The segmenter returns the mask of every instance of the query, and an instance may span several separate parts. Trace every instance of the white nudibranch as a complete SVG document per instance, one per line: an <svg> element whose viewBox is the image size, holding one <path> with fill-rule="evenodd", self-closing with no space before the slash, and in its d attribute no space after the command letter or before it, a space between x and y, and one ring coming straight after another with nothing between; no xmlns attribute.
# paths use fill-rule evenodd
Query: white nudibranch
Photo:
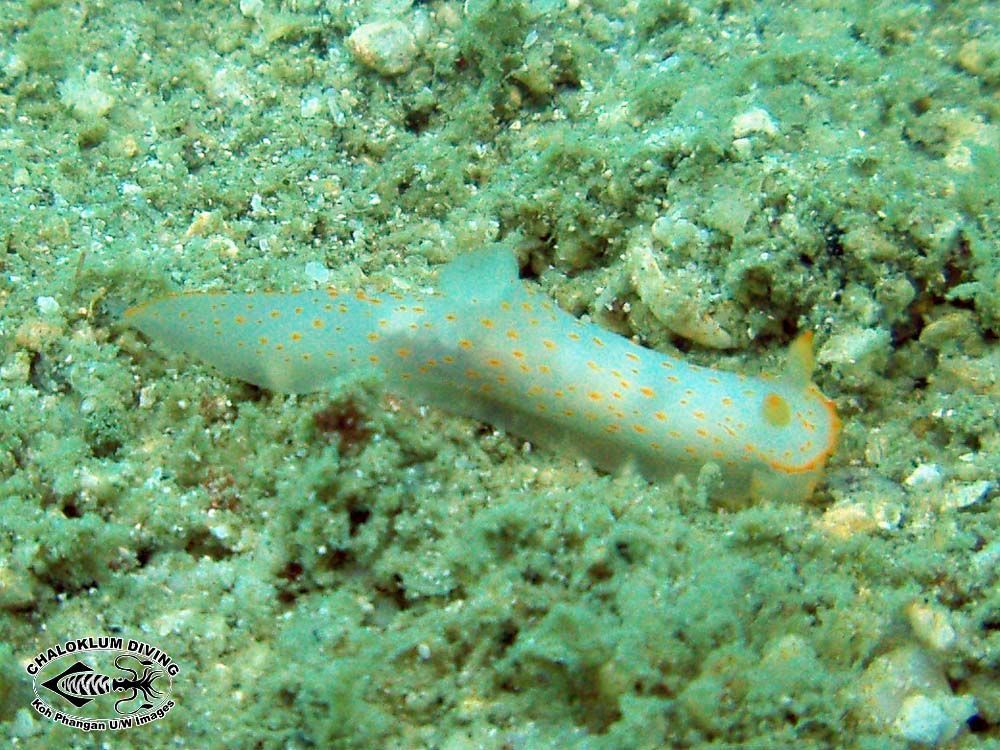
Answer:
<svg viewBox="0 0 1000 750"><path fill-rule="evenodd" d="M348 369L378 368L391 390L491 424L538 443L575 452L606 471L631 463L648 479L657 480L683 473L693 478L704 464L714 461L722 471L721 495L805 499L812 491L836 443L840 424L833 405L810 380L813 364L810 332L792 343L785 372L776 377L755 377L701 367L642 347L621 336L575 318L518 279L516 261L508 249L487 249L464 255L441 268L439 291L414 294L342 292L333 289L287 293L216 294L198 293L164 297L126 311L127 321L154 339L206 361L225 374L279 392L305 392L321 389Z"/></svg>

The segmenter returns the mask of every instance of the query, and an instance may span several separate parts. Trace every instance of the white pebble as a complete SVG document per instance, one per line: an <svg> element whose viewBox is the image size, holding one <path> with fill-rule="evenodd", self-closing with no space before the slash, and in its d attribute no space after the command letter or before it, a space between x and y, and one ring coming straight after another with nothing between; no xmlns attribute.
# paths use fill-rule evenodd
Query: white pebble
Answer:
<svg viewBox="0 0 1000 750"><path fill-rule="evenodd" d="M40 313L45 314L53 314L58 312L60 308L59 302L50 296L39 296L36 300L36 305Z"/></svg>
<svg viewBox="0 0 1000 750"><path fill-rule="evenodd" d="M924 487L940 485L943 480L943 476L941 467L935 464L920 464L911 474L904 479L903 484L909 487L916 487L920 486Z"/></svg>
<svg viewBox="0 0 1000 750"><path fill-rule="evenodd" d="M947 487L941 495L939 505L940 509L955 509L964 508L974 504L985 498L992 488L993 483L987 479L973 482L957 482Z"/></svg>
<svg viewBox="0 0 1000 750"><path fill-rule="evenodd" d="M735 116L732 121L732 130L734 137L738 139L754 133L762 133L771 137L778 133L777 125L769 113L761 108L755 108Z"/></svg>
<svg viewBox="0 0 1000 750"><path fill-rule="evenodd" d="M966 720L975 713L976 709L973 700L970 696L942 697L931 698L922 694L916 694L905 699L895 722L895 727L898 733L907 740L930 746L937 746L952 739L958 734Z"/></svg>
<svg viewBox="0 0 1000 750"><path fill-rule="evenodd" d="M305 268L305 275L309 280L318 284L323 284L327 283L331 276L331 271L321 263L316 261L311 261L306 263Z"/></svg>
<svg viewBox="0 0 1000 750"><path fill-rule="evenodd" d="M114 104L116 99L105 90L109 85L108 79L96 72L90 72L85 75L81 74L72 75L63 81L59 86L59 91L62 102L78 117L85 120L100 118L106 116Z"/></svg>
<svg viewBox="0 0 1000 750"><path fill-rule="evenodd" d="M975 700L970 696L954 696L940 663L924 649L914 646L903 646L877 658L865 670L858 684L859 706L860 715L877 728L926 745L936 745L951 739L961 731L967 719L976 712Z"/></svg>
<svg viewBox="0 0 1000 750"><path fill-rule="evenodd" d="M917 638L928 647L939 652L948 650L955 644L957 637L954 629L949 622L947 614L943 609L924 602L917 601L910 604L905 610L912 629Z"/></svg>
<svg viewBox="0 0 1000 750"><path fill-rule="evenodd" d="M322 103L318 97L311 97L304 100L300 103L300 113L303 118L312 118L319 114L322 110Z"/></svg>
<svg viewBox="0 0 1000 750"><path fill-rule="evenodd" d="M263 0L240 0L239 7L241 14L246 17L255 19L259 19L263 11L264 5Z"/></svg>
<svg viewBox="0 0 1000 750"><path fill-rule="evenodd" d="M357 60L366 66L386 76L395 76L406 72L411 68L418 51L415 39L408 26L398 20L383 20L364 24L356 29L347 39L347 45Z"/></svg>

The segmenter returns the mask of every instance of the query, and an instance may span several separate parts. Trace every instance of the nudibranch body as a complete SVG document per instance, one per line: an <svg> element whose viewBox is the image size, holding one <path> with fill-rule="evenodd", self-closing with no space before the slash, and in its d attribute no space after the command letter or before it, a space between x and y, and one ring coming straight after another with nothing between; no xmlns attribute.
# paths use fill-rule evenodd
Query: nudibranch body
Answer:
<svg viewBox="0 0 1000 750"><path fill-rule="evenodd" d="M568 449L609 471L631 462L648 479L657 480L683 473L692 477L709 461L721 468L721 492L730 497L806 498L812 491L836 442L840 424L832 404L810 380L812 368L811 334L803 334L791 345L785 372L775 377L756 377L705 368L642 347L625 338L571 316L519 280L512 252L491 248L463 256L441 268L439 291L406 295L324 290L289 293L183 294L159 299L126 311L127 321L153 338L214 365L223 373L278 392L306 392L320 389L347 370L368 367L382 371L388 388L450 411L481 420L538 443Z"/></svg>

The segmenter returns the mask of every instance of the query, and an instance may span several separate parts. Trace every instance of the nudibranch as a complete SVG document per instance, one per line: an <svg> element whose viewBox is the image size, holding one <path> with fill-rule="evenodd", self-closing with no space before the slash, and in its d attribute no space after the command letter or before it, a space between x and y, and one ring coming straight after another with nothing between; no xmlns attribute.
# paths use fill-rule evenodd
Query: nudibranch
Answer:
<svg viewBox="0 0 1000 750"><path fill-rule="evenodd" d="M720 494L730 497L804 499L811 494L836 443L840 424L832 402L811 382L813 366L811 333L803 334L790 345L786 367L780 375L757 377L697 366L647 348L562 311L544 295L518 279L516 259L508 249L489 248L464 255L440 268L438 291L411 294L344 292L333 289L280 293L221 294L199 293L167 296L127 310L127 321L155 340L212 364L222 373L275 391L301 393L320 389L347 370L371 367L381 371L388 389L491 424L532 441L574 452L609 472L628 464L653 481L683 473L693 478L704 464L714 462L721 470Z"/></svg>

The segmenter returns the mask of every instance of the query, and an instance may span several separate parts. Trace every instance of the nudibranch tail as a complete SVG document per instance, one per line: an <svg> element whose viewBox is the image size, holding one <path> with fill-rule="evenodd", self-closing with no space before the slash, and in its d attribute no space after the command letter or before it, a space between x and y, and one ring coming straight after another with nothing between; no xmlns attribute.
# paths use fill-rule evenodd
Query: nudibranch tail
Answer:
<svg viewBox="0 0 1000 750"><path fill-rule="evenodd" d="M808 497L836 443L839 425L835 409L811 381L813 365L811 334L803 334L791 346L783 376L760 378L704 368L644 348L623 337L572 317L517 279L517 265L511 251L493 247L463 256L441 268L438 291L405 295L327 290L277 294L186 294L165 297L127 311L127 320L151 337L209 362L224 374L282 392L319 390L342 372L371 367L383 373L388 387L452 411L488 422L542 444L563 446L609 471L629 463L653 480L684 473L694 476L704 463L715 462L722 470L724 494L735 496Z"/></svg>
<svg viewBox="0 0 1000 750"><path fill-rule="evenodd" d="M373 346L391 316L382 301L362 294L342 295L332 289L307 293L195 294L172 295L129 309L125 314L126 321L153 338L213 365L224 374L279 392L308 392L320 388L336 374L350 368L379 365Z"/></svg>

